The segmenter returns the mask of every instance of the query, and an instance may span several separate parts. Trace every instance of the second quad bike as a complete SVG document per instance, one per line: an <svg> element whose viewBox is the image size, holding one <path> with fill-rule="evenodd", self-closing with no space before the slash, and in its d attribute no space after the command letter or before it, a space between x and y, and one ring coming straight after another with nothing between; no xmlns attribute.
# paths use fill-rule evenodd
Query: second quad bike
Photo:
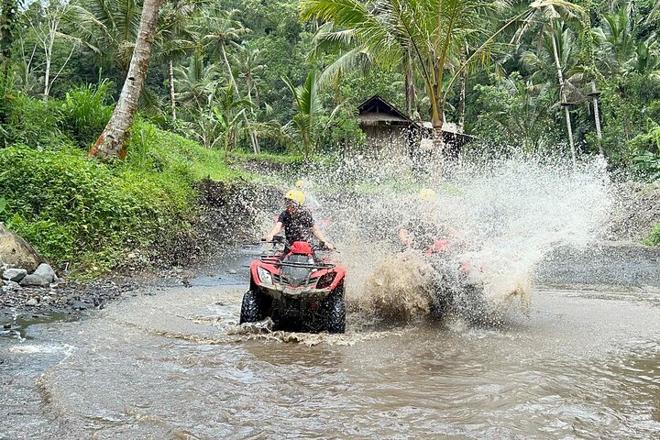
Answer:
<svg viewBox="0 0 660 440"><path fill-rule="evenodd" d="M309 242L297 241L287 245L283 237L275 237L272 243L274 251L263 254L250 263L250 287L243 297L239 323L258 322L270 316L276 329L281 329L316 332L325 330L331 333L343 333L345 329L346 309L344 299L344 282L346 273L345 269L318 255L324 250L322 246L314 248Z"/></svg>

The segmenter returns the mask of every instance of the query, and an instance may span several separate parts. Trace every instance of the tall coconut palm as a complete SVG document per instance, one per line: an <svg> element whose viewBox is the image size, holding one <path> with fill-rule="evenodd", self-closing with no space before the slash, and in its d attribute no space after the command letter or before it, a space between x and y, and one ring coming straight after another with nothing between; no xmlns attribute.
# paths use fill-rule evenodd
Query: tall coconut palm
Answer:
<svg viewBox="0 0 660 440"><path fill-rule="evenodd" d="M219 94L218 99L212 109L212 113L219 126L223 133L223 142L225 154L227 154L234 149L242 129L249 133L251 128L243 117L247 109L251 107L251 103L247 100L237 99L231 84L228 84Z"/></svg>
<svg viewBox="0 0 660 440"><path fill-rule="evenodd" d="M260 100L259 93L260 74L264 71L267 66L261 62L261 53L260 49L256 48L251 49L241 45L236 55L233 56L232 59L239 73L239 77L245 82L247 97L251 104L258 108Z"/></svg>
<svg viewBox="0 0 660 440"><path fill-rule="evenodd" d="M562 63L560 41L564 34L565 22L570 19L576 19L580 26L585 26L584 10L578 6L563 0L553 0L541 1L537 0L521 22L521 24L513 38L512 42L518 42L523 35L530 32L534 32L541 38L550 40L551 55L555 65L560 98L560 102L564 104L564 98L566 94L567 84L564 77L566 62ZM563 106L567 132L573 163L576 164L576 154L573 136L570 112L568 104Z"/></svg>
<svg viewBox="0 0 660 440"><path fill-rule="evenodd" d="M191 112L195 113L208 107L214 101L217 90L221 81L221 76L217 65L204 63L203 55L199 52L195 52L188 60L187 65L175 68L175 86L179 91L178 95L179 101L184 108Z"/></svg>
<svg viewBox="0 0 660 440"><path fill-rule="evenodd" d="M176 109L176 96L174 76L174 61L194 49L196 36L191 24L191 20L197 10L198 2L194 0L174 0L165 4L160 16L160 21L158 29L158 54L166 61L168 69L168 84L172 119L177 120Z"/></svg>
<svg viewBox="0 0 660 440"><path fill-rule="evenodd" d="M430 114L433 127L434 143L439 149L443 147L442 137L443 115L451 86L468 64L477 60L494 41L497 35L526 15L527 11L516 15L495 31L489 33L483 21L500 8L502 2L483 0L375 0L365 3L359 0L301 0L301 16L306 19L314 18L326 22L332 22L337 30L351 30L359 43L367 48L380 65L391 68L402 64L408 55L412 53L414 69L422 80L431 109ZM475 49L467 56L463 65L453 71L448 80L446 76L451 58L456 58L463 48L466 39L473 40ZM568 3L561 0L538 0L529 7L533 9L555 2Z"/></svg>
<svg viewBox="0 0 660 440"><path fill-rule="evenodd" d="M296 112L287 127L294 130L299 136L302 143L302 148L304 156L308 158L314 152L316 145L316 140L314 133L317 126L319 116L323 108L318 92L318 85L316 72L312 70L309 72L303 85L295 86L288 78L283 79L293 95Z"/></svg>
<svg viewBox="0 0 660 440"><path fill-rule="evenodd" d="M143 2L138 0L80 0L71 3L71 8L76 14L73 19L80 37L88 48L92 50L99 59L99 65L106 70L114 67L123 73L127 72L131 59L139 27Z"/></svg>
<svg viewBox="0 0 660 440"><path fill-rule="evenodd" d="M138 33L127 75L118 101L110 120L89 153L92 156L96 156L102 159L123 158L125 154L124 144L136 113L139 100L145 81L157 25L159 10L164 0L145 0L143 5Z"/></svg>
<svg viewBox="0 0 660 440"><path fill-rule="evenodd" d="M250 32L240 21L233 18L238 10L224 11L216 9L212 9L207 12L206 20L208 32L204 37L208 45L216 49L219 53L225 65L229 82L237 96L237 99L241 97L227 53L227 46L240 40L242 36ZM254 153L260 152L257 136L255 132L250 132L250 138ZM243 117L247 126L249 124L247 120L247 115L243 112Z"/></svg>
<svg viewBox="0 0 660 440"><path fill-rule="evenodd" d="M308 74L305 81L302 85L296 86L287 78L282 78L291 92L294 100L294 105L296 112L293 116L290 122L285 125L283 129L289 139L296 137L301 142L303 155L308 158L315 152L321 133L327 130L342 106L341 104L337 105L330 111L330 115L325 124L321 123L321 115L324 109L318 92L319 90L318 76L315 70L311 70ZM276 127L271 124L271 134L278 134L273 132Z"/></svg>

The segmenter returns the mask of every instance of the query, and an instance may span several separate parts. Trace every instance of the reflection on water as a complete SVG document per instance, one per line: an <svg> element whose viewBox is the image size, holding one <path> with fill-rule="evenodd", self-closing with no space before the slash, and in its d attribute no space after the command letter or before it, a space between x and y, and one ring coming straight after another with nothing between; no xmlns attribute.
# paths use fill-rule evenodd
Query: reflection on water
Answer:
<svg viewBox="0 0 660 440"><path fill-rule="evenodd" d="M36 327L28 346L7 340L1 342L3 389L9 392L4 399L22 403L3 407L0 438L269 438L285 434L299 438L434 438L656 438L660 432L659 406L660 385L660 313L657 305L622 300L618 297L583 297L574 292L540 291L528 316L513 317L498 328L475 328L456 320L440 325L421 323L389 329L374 323L357 326L356 315L349 317L349 333L342 335L261 334L235 331L241 290L222 288L173 289L158 296L138 297L110 307L97 318L86 321ZM39 345L47 334L50 345ZM36 381L39 394L32 392Z"/></svg>

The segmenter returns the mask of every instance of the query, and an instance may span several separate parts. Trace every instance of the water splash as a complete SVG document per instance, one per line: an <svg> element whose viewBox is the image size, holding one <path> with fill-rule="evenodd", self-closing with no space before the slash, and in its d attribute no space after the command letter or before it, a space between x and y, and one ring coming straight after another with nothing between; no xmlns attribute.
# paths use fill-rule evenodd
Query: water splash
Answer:
<svg viewBox="0 0 660 440"><path fill-rule="evenodd" d="M612 203L610 184L605 161L597 158L586 160L574 168L570 163L545 157L521 156L481 161L460 161L449 163L430 163L422 174L404 157L391 156L387 159L357 155L349 158L338 158L282 178L289 184L303 178L315 217L330 238L343 251L338 260L348 268L347 299L359 308L370 308L379 315L390 317L399 316L406 320L429 314L433 309L431 289L439 290L437 284L452 282L445 272L440 274L422 255L414 256L400 254L402 247L396 232L409 219L423 219L444 227L452 250L443 257L457 268L461 264L471 266L469 283L481 285L491 309L505 310L513 304L527 305L532 291L534 269L548 251L561 243L584 247L597 236L605 225ZM438 194L432 202L420 202L418 191L426 186Z"/></svg>

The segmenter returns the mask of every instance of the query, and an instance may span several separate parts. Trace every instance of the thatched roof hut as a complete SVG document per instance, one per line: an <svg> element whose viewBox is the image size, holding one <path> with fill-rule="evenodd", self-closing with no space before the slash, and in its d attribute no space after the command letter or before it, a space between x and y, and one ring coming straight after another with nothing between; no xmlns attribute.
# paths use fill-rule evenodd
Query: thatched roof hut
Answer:
<svg viewBox="0 0 660 440"><path fill-rule="evenodd" d="M431 122L417 122L412 120L394 106L378 95L374 95L358 106L358 118L360 126L366 135L368 145L379 149L386 145L410 154L413 150L417 148L421 139L431 137L432 127ZM460 132L455 124L445 123L443 127L443 140L452 147L448 150L452 153L457 153L463 145L472 140L473 137Z"/></svg>

